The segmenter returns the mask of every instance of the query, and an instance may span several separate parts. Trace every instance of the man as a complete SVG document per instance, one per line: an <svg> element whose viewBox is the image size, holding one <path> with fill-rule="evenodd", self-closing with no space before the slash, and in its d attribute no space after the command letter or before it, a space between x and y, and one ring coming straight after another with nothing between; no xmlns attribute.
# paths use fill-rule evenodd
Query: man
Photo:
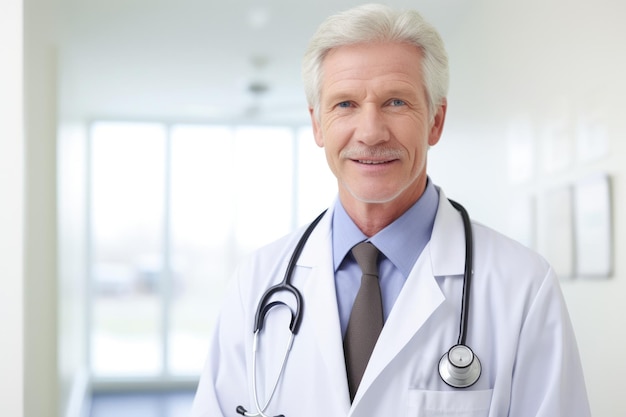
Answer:
<svg viewBox="0 0 626 417"><path fill-rule="evenodd" d="M398 13L383 6L365 5L328 18L313 37L304 60L303 73L316 144L325 148L328 163L338 182L338 200L314 227L294 265L290 280L302 297L301 308L291 290L273 292L262 300L267 289L281 282L303 230L259 250L239 268L219 320L193 407L192 417L245 415L301 417L316 416L442 416L577 417L590 415L579 358L572 329L555 274L546 262L528 249L481 225L472 223L472 231L466 232L461 214L427 176L427 150L441 138L447 107L448 63L440 35L415 12ZM473 246L473 271L469 300L464 294L466 248ZM462 307L468 301L467 334L457 339ZM478 359L467 366L473 355L469 349L445 354L457 343L470 346ZM369 261L362 258L363 247L372 252ZM259 302L261 321L259 326L254 320ZM291 341L289 325L299 322Z"/></svg>

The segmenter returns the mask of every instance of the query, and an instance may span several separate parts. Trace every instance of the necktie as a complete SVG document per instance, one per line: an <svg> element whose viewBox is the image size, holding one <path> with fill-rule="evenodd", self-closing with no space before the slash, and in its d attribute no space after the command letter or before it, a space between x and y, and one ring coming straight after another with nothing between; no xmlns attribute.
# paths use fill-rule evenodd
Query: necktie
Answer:
<svg viewBox="0 0 626 417"><path fill-rule="evenodd" d="M344 341L344 351L350 396L351 401L353 400L376 342L383 326L383 319L381 295L378 277L377 259L379 254L378 249L369 242L363 242L352 248L352 253L362 271L361 285L356 297L350 316Z"/></svg>

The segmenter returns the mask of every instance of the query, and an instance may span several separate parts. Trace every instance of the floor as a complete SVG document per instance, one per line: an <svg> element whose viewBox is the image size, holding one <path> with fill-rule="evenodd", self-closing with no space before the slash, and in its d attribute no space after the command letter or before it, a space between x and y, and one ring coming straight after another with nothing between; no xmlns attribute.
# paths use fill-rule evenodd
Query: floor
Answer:
<svg viewBox="0 0 626 417"><path fill-rule="evenodd" d="M193 400L194 392L182 391L174 392L142 393L117 393L95 394L92 399L90 417L189 417L191 406Z"/></svg>

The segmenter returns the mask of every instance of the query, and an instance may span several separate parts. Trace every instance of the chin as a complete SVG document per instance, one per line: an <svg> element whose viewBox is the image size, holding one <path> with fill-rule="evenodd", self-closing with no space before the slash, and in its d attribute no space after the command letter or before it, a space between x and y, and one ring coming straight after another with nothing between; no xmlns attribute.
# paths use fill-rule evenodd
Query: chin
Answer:
<svg viewBox="0 0 626 417"><path fill-rule="evenodd" d="M408 186L397 190L386 190L378 192L374 190L369 189L365 190L355 190L350 188L346 186L346 189L352 198L362 203L371 204L384 204L389 203L397 199L405 192Z"/></svg>

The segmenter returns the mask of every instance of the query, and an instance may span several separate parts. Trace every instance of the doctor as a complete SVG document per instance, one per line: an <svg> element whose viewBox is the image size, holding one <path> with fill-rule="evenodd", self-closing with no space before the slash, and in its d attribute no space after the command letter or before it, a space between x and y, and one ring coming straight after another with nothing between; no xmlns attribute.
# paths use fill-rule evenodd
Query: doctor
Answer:
<svg viewBox="0 0 626 417"><path fill-rule="evenodd" d="M271 297L283 303L268 309L257 338L255 334L255 313L265 291L281 281L303 229L261 249L239 267L222 309L193 406L192 417L210 417L247 415L299 417L394 416L586 417L590 414L576 342L555 273L544 260L521 245L475 222L468 237L460 213L427 175L427 150L439 142L447 110L448 62L440 35L415 12L397 12L383 6L367 5L328 18L314 36L304 59L303 74L316 144L325 148L328 163L338 182L338 198L314 228L295 263L290 282L302 296L300 326L292 340L289 328L298 300L283 291ZM376 270L382 326L366 359L364 371L355 378L348 356L351 316L360 289L362 271L351 249L364 240L378 248ZM473 270L466 341L482 365L477 379L465 388L452 386L441 377L437 368L442 357L457 341L462 305L467 244L473 246Z"/></svg>

